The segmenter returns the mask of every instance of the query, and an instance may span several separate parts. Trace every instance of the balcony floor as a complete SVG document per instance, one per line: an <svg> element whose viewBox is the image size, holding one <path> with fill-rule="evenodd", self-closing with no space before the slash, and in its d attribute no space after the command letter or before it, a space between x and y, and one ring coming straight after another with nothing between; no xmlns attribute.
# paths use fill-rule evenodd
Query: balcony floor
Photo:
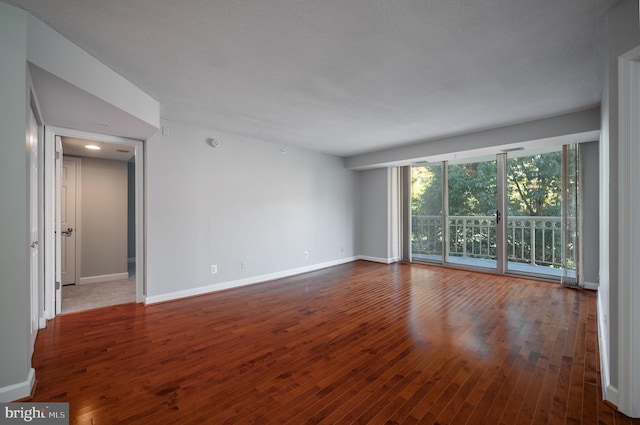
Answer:
<svg viewBox="0 0 640 425"><path fill-rule="evenodd" d="M576 278L576 272L572 270L568 270L565 275L565 270L546 266L534 265L509 261L507 265L507 272L511 272L519 274L536 275L555 278L559 279L563 277ZM448 260L448 264L462 265L474 267L493 269L497 268L497 260L450 256ZM414 260L422 261L442 263L442 257L436 255L414 254L412 256Z"/></svg>

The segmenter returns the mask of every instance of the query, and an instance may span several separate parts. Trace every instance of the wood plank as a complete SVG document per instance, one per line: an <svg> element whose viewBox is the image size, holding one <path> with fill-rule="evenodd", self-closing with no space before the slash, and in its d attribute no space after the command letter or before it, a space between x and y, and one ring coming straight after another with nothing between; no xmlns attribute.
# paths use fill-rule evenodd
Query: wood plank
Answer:
<svg viewBox="0 0 640 425"><path fill-rule="evenodd" d="M328 269L241 288L149 306L129 304L58 316L39 332L33 359L38 381L33 401L69 401L72 424L116 423L237 424L400 424L423 423L454 424L544 424L548 423L639 424L602 403L594 292L567 289L553 283L419 265L401 264L386 265L359 261Z"/></svg>

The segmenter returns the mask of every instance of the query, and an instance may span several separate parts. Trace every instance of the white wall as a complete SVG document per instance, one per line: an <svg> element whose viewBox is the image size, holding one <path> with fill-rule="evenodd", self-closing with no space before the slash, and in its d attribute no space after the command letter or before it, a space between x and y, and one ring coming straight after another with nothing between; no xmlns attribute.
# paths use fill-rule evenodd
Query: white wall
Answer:
<svg viewBox="0 0 640 425"><path fill-rule="evenodd" d="M221 133L165 120L163 124L170 135L165 137L159 132L146 142L147 280L147 303L204 292L237 284L249 283L284 273L304 270L349 260L355 255L357 186L357 174L344 168L343 159L288 147L282 152L283 146ZM220 147L213 148L206 142L211 136L221 141ZM218 265L218 274L212 275L209 269L212 264Z"/></svg>
<svg viewBox="0 0 640 425"><path fill-rule="evenodd" d="M29 355L30 333L29 254L28 211L28 179L26 135L28 100L26 70L27 13L0 2L0 143L2 147L0 158L0 218L0 315L0 403L28 395L31 385L29 376L31 372Z"/></svg>

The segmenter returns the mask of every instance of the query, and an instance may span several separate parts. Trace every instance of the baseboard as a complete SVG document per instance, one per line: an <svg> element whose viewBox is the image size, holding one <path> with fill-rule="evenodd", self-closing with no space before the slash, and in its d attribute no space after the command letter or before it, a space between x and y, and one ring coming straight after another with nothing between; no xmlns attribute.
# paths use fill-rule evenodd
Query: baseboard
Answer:
<svg viewBox="0 0 640 425"><path fill-rule="evenodd" d="M602 311L607 311L602 308L602 298L598 293L597 302L598 340L600 356L601 382L602 382L602 395L603 399L617 406L618 404L618 392L617 388L611 385L609 366L609 362L608 339L606 333L606 325Z"/></svg>
<svg viewBox="0 0 640 425"><path fill-rule="evenodd" d="M379 263L388 264L394 263L399 261L401 260L397 257L393 257L389 258L378 257L366 256L361 255L356 257L357 259L362 260L375 262Z"/></svg>
<svg viewBox="0 0 640 425"><path fill-rule="evenodd" d="M87 284L105 282L107 281L124 280L129 278L128 272L121 273L117 273L113 274L85 277L80 278L79 284Z"/></svg>
<svg viewBox="0 0 640 425"><path fill-rule="evenodd" d="M599 288L599 284L598 283L588 282L584 282L583 284L583 288L585 289L592 290L596 290L596 292Z"/></svg>
<svg viewBox="0 0 640 425"><path fill-rule="evenodd" d="M225 282L194 288L159 295L145 296L143 302L146 305L163 302L215 292L228 289L250 285L301 274L355 261L357 257L350 257L341 259L283 271L269 274L260 275L244 279Z"/></svg>
<svg viewBox="0 0 640 425"><path fill-rule="evenodd" d="M32 390L35 383L35 369L31 368L30 367L27 377L25 381L14 384L1 388L0 389L0 402L4 403L11 402L17 400L22 399L31 395Z"/></svg>
<svg viewBox="0 0 640 425"><path fill-rule="evenodd" d="M618 404L618 390L617 388L610 385L607 385L603 392L605 392L607 398L603 397L604 401L605 400L613 405L617 408Z"/></svg>

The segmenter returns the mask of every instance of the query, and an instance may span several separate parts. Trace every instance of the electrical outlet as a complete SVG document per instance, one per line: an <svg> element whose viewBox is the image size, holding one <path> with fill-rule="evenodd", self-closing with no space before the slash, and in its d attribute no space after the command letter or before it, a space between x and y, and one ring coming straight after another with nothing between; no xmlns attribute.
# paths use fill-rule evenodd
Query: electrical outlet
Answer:
<svg viewBox="0 0 640 425"><path fill-rule="evenodd" d="M306 251L304 253L304 258L307 259L309 258L309 253L310 252Z"/></svg>
<svg viewBox="0 0 640 425"><path fill-rule="evenodd" d="M218 269L217 265L211 265L211 274L217 274L218 270Z"/></svg>
<svg viewBox="0 0 640 425"><path fill-rule="evenodd" d="M247 262L243 261L241 263L241 269L245 269L246 267L246 263Z"/></svg>

